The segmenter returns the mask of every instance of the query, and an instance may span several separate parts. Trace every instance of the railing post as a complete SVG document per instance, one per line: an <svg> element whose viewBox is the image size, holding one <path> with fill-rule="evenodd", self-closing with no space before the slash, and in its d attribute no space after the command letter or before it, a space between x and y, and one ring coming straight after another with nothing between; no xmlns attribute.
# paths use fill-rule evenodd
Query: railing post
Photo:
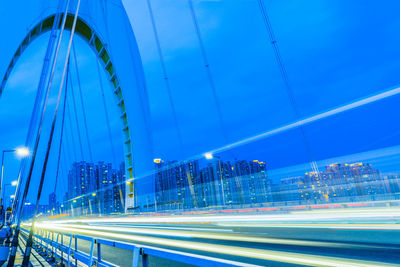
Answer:
<svg viewBox="0 0 400 267"><path fill-rule="evenodd" d="M34 230L33 235L32 241L33 241L32 247L35 249L37 249L36 240L35 242L35 237L36 233L35 235L36 230Z"/></svg>
<svg viewBox="0 0 400 267"><path fill-rule="evenodd" d="M63 236L64 236L62 232L61 234L61 245L63 248L64 244L64 240ZM63 249L59 250L61 251L61 266L63 266Z"/></svg>
<svg viewBox="0 0 400 267"><path fill-rule="evenodd" d="M45 252L46 258L47 256L49 244L49 238L50 234L47 230L46 232L46 236L45 240L46 244L46 248Z"/></svg>
<svg viewBox="0 0 400 267"><path fill-rule="evenodd" d="M77 241L78 243L78 240L76 236L74 236L75 240L75 249L74 254L75 262L75 266L79 266L77 264L77 260L76 256L75 256L78 250L77 248L78 246Z"/></svg>
<svg viewBox="0 0 400 267"><path fill-rule="evenodd" d="M98 263L101 262L101 243L97 242L97 259Z"/></svg>
<svg viewBox="0 0 400 267"><path fill-rule="evenodd" d="M54 241L54 232L51 232L51 242L49 242L50 248L50 252L48 254L48 258L51 262L53 260L54 256L54 251L53 253L54 247L53 245Z"/></svg>
<svg viewBox="0 0 400 267"><path fill-rule="evenodd" d="M57 254L57 250L59 250L59 245L60 247L59 242L59 237L60 233L57 233L56 244L55 248L54 246L55 250L54 256L55 262L56 264L57 262L57 256L58 258Z"/></svg>
<svg viewBox="0 0 400 267"><path fill-rule="evenodd" d="M41 239L40 237L41 241L41 253L39 253L43 256L45 254L43 254L45 251L45 247L47 244L45 241L45 232L43 229L41 232Z"/></svg>
<svg viewBox="0 0 400 267"><path fill-rule="evenodd" d="M149 261L147 253L146 255L143 249L142 247L141 251L142 257L142 266L145 267L149 267Z"/></svg>
<svg viewBox="0 0 400 267"><path fill-rule="evenodd" d="M138 267L139 265L140 249L137 247L136 246L133 250L133 258L132 267Z"/></svg>
<svg viewBox="0 0 400 267"><path fill-rule="evenodd" d="M95 239L92 239L91 247L90 252L90 254L88 266L91 267L92 267L93 258L93 254L94 246Z"/></svg>
<svg viewBox="0 0 400 267"><path fill-rule="evenodd" d="M71 249L72 241L72 237L73 236L69 235L69 240L68 255L67 259L68 261L68 267L70 266L70 261Z"/></svg>

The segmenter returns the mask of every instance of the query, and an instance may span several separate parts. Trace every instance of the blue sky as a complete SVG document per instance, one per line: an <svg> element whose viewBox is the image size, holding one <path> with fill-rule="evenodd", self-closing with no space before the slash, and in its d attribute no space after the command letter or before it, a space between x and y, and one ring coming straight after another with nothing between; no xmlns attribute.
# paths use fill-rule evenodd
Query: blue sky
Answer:
<svg viewBox="0 0 400 267"><path fill-rule="evenodd" d="M400 26L400 22L395 10L396 2L390 0L386 6L367 1L337 1L333 2L315 1L288 1L283 2L265 1L266 6L299 114L301 119L391 88L398 85L399 36L393 34ZM228 133L230 143L270 130L297 119L282 81L280 73L257 1L194 1L195 8L214 80L216 84L217 94ZM219 131L216 109L212 102L210 89L188 7L187 1L152 1L152 5L175 101L179 121L184 133L183 142L193 154L215 149L224 142ZM397 126L390 122L397 120L396 105L398 98L394 97L305 127L307 139L317 160L339 156L397 144ZM141 52L148 84L156 133L169 131L170 135L161 135L160 153L162 158L165 144L177 145L164 140L172 140L171 116L166 98L165 86L152 32L146 1L125 1ZM264 158L274 167L287 166L304 161L309 158L305 153L304 141L297 129L269 139L257 142L251 147L243 147L229 153L239 158Z"/></svg>
<svg viewBox="0 0 400 267"><path fill-rule="evenodd" d="M146 0L124 1L138 44L144 69L150 104L155 156L169 160L189 158L276 128L299 119L308 117L389 89L399 85L400 57L400 18L397 13L399 5L396 1L387 1L383 4L372 1L302 1L298 0L278 1L264 1L287 74L298 115L294 113L288 92L284 85L274 52L257 1L249 0L227 1L193 1L216 89L216 93L228 139L224 139L216 108L187 1L169 0L152 0L152 5L180 130L182 134L183 152L179 148L179 144L152 28ZM271 170L308 163L311 159L324 160L399 145L400 128L398 107L399 95L304 126L305 138L295 129L221 153L224 158L253 159L265 160ZM1 122L0 149L14 148L24 142L28 123L48 36L46 35L33 42L18 63L1 99L0 118ZM90 133L95 160L112 161L94 56L91 50L78 38L76 42L82 83L88 115ZM122 142L121 127L109 84L105 84L107 102L112 118L111 122L118 160L122 160ZM8 157L7 177L15 177L18 167L18 161ZM385 171L398 170L398 158L391 158L391 164L380 164ZM70 145L70 158L79 147ZM15 39L23 40L23 33L17 33ZM72 74L75 90L77 89L76 75ZM83 145L87 147L81 126ZM63 173L67 172L69 166L63 166ZM50 102L54 104L54 94Z"/></svg>

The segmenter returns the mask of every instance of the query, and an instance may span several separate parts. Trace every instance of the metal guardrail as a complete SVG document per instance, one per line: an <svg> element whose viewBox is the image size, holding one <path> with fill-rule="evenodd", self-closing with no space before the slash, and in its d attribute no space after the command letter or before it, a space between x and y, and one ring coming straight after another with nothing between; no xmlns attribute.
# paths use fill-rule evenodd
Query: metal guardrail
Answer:
<svg viewBox="0 0 400 267"><path fill-rule="evenodd" d="M67 265L68 266L80 266L84 265L92 267L97 266L111 267L118 266L102 259L102 249L106 246L122 249L133 252L132 267L138 267L140 262L141 257L142 267L149 267L149 256L152 256L177 262L200 266L230 267L233 266L257 266L253 265L221 259L181 252L165 249L123 242L80 235L71 234L67 234L59 232L44 230L39 231L34 234L34 244L33 248L48 261ZM78 240L84 240L90 242L90 250L89 254L78 249ZM68 237L67 245L64 244L64 237ZM25 229L21 229L26 235L30 232ZM94 246L97 245L97 252L94 254ZM74 247L72 247L72 240L74 240Z"/></svg>

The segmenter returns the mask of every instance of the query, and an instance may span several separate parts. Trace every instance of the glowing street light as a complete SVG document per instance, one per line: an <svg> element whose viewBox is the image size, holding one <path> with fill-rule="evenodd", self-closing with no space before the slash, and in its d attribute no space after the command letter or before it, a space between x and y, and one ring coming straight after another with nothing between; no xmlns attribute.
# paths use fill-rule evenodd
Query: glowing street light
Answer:
<svg viewBox="0 0 400 267"><path fill-rule="evenodd" d="M12 181L11 184L12 186L16 186L18 183L18 181Z"/></svg>
<svg viewBox="0 0 400 267"><path fill-rule="evenodd" d="M4 197L3 182L4 164L4 159L5 153L9 152L13 152L20 156L21 157L25 157L29 155L29 151L28 148L24 147L20 147L16 149L3 150L2 153L2 162L1 169L0 188L0 195L3 195ZM3 199L4 199L3 197L0 201L1 206L3 203Z"/></svg>
<svg viewBox="0 0 400 267"><path fill-rule="evenodd" d="M29 149L25 147L19 147L21 148L17 148L15 151L19 156L24 157L28 156L30 153Z"/></svg>
<svg viewBox="0 0 400 267"><path fill-rule="evenodd" d="M204 155L206 159L211 160L209 159L213 159L214 155L213 157L212 153L205 153Z"/></svg>

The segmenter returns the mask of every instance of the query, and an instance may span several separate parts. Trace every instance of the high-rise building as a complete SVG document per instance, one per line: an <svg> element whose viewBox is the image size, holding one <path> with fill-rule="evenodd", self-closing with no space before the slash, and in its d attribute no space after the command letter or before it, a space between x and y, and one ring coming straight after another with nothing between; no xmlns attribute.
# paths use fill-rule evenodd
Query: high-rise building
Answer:
<svg viewBox="0 0 400 267"><path fill-rule="evenodd" d="M68 177L68 195L70 199L68 205L73 211L75 216L86 215L92 213L92 203L89 203L91 196L88 194L97 191L97 185L94 173L94 164L82 161L80 162L73 162L72 168L69 172Z"/></svg>
<svg viewBox="0 0 400 267"><path fill-rule="evenodd" d="M108 214L113 213L113 176L114 171L112 167L111 163L100 162L96 167L95 174L98 186L97 190L100 201L100 210L102 214Z"/></svg>
<svg viewBox="0 0 400 267"><path fill-rule="evenodd" d="M73 163L72 168L69 172L68 179L68 192L66 195L67 201L64 200L65 210L69 210L75 216L91 214L103 214L118 213L124 211L125 199L125 172L123 163L118 170L113 169L111 163L100 162L97 164L89 163L83 161Z"/></svg>
<svg viewBox="0 0 400 267"><path fill-rule="evenodd" d="M215 171L215 166L212 164L207 164L209 165L201 169L199 178L196 182L198 201L204 207L222 206L222 197L220 187L220 182L218 182L217 175Z"/></svg>
<svg viewBox="0 0 400 267"><path fill-rule="evenodd" d="M251 161L239 160L234 163L234 175L239 178L237 191L238 189L242 196L244 205L245 204L263 203L272 201L271 190L271 182L267 175L266 164L265 162L256 160Z"/></svg>
<svg viewBox="0 0 400 267"><path fill-rule="evenodd" d="M229 161L225 162L218 158L216 158L200 169L198 160L179 162L175 161L165 162L160 159L154 159L156 172L155 177L155 197L158 208L167 209L215 207L246 204L263 203L272 200L271 193L271 183L267 176L266 167L265 162L257 161L236 161L233 166Z"/></svg>
<svg viewBox="0 0 400 267"><path fill-rule="evenodd" d="M274 201L292 201L296 200L307 201L329 201L340 198L346 198L351 201L354 197L365 196L373 196L383 194L391 188L389 181L383 179L378 171L372 168L371 164L367 163L357 162L358 163L346 164L335 163L326 166L324 171L314 171L305 173L304 177L294 177L281 179L281 184L277 187L273 189L274 193ZM297 188L297 194L293 192Z"/></svg>
<svg viewBox="0 0 400 267"><path fill-rule="evenodd" d="M197 178L199 174L199 168L198 161L179 162L175 161L165 162L160 159L154 160L156 172L155 179L155 196L157 208L166 209L192 208L196 206L196 191L193 183Z"/></svg>
<svg viewBox="0 0 400 267"><path fill-rule="evenodd" d="M113 203L114 213L123 213L125 209L125 192L126 188L125 183L126 178L125 173L125 164L121 163L119 170L112 173L113 189Z"/></svg>

